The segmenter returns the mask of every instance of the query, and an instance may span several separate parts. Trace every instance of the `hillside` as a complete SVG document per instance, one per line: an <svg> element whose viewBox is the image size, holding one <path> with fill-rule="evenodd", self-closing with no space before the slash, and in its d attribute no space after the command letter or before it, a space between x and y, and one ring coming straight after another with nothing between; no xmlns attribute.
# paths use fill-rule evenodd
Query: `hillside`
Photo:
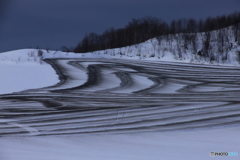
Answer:
<svg viewBox="0 0 240 160"><path fill-rule="evenodd" d="M238 65L240 60L240 24L232 26L218 30L210 31L212 32L188 33L181 33L162 36L148 40L142 43L125 47L110 49L79 54L69 53L55 52L55 55L49 54L44 54L43 58L50 58L77 57L98 58L96 57L105 58L125 58L138 59L168 61L173 61L193 63L221 64Z"/></svg>
<svg viewBox="0 0 240 160"><path fill-rule="evenodd" d="M70 52L54 51L35 49L29 49L0 53L0 61L4 62L11 61L15 63L24 62L34 61L38 63L43 63L42 59L53 58L117 58L130 59L149 60L153 60L175 62L181 62L203 64L230 65L239 65L240 59L240 24L217 30L209 32L193 33L181 33L162 36L148 40L142 43L125 47L104 50L85 53L74 53Z"/></svg>
<svg viewBox="0 0 240 160"><path fill-rule="evenodd" d="M172 20L169 24L158 18L151 17L147 17L139 19L132 19L125 27L117 29L111 28L105 30L102 34L92 33L87 33L83 38L77 45L76 47L68 48L64 46L60 49L63 51L72 51L76 53L84 53L102 50L124 47L141 43L153 38L158 37L169 35L180 34L185 37L184 40L194 40L192 36L188 37L190 33L207 33L216 30L220 30L229 26L233 26L234 34L235 37L239 37L239 32L238 34L240 19L240 12L236 12L229 15L223 15L215 17L209 17L205 19L194 19L192 18L188 19L182 18L184 19ZM224 33L220 33L219 40L221 40ZM235 39L237 42L238 38Z"/></svg>
<svg viewBox="0 0 240 160"><path fill-rule="evenodd" d="M165 60L172 56L173 60L190 62L203 63L201 62L220 64L238 64L240 57L240 39L237 37L240 37L240 28L237 29L233 26L222 29L204 33L175 34L163 36L156 38L151 39L143 43L126 47L115 49L111 49L103 51L97 51L92 53L99 54L108 54L114 56L118 56L137 57L140 59L154 59Z"/></svg>

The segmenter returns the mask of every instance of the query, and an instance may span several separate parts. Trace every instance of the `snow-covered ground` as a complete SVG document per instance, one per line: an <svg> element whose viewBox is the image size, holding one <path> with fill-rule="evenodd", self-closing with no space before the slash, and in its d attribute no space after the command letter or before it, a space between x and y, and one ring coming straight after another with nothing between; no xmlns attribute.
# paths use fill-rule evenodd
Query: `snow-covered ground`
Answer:
<svg viewBox="0 0 240 160"><path fill-rule="evenodd" d="M189 53L185 53L182 59L177 58L173 53L169 52L163 52L156 53L153 48L157 40L156 39L152 39L141 44L132 46L115 49L111 49L103 51L98 51L89 53L81 54L71 53L67 53L59 51L52 51L40 50L43 52L41 55L37 55L39 50L33 49L25 49L13 51L8 52L0 53L0 76L1 78L0 89L1 87L0 94L5 94L30 89L40 88L50 86L55 84L59 81L58 77L55 73L54 69L48 64L43 61L43 59L70 58L94 58L117 59L127 59L151 61L174 62L192 63L199 64L218 65L239 66L239 64L234 53L229 57L228 62L221 63L217 62L210 62L205 59L201 59L196 60L196 55ZM82 74L81 78L82 84L87 79L86 75ZM73 70L74 70L74 67L68 66ZM139 57L139 52L143 53ZM154 53L154 56L151 56L151 53ZM65 62L61 62L63 66ZM79 81L80 79L76 79Z"/></svg>
<svg viewBox="0 0 240 160"><path fill-rule="evenodd" d="M23 50L12 51L3 53L0 53L0 94L6 94L25 90L29 89L33 89L45 87L50 86L55 84L59 81L57 76L53 68L48 64L43 61L37 56L37 52L35 52L32 50L27 49L23 49Z"/></svg>
<svg viewBox="0 0 240 160"><path fill-rule="evenodd" d="M20 137L0 139L0 159L3 160L68 160L145 160L149 159L154 160L203 160L222 159L239 160L239 156L225 157L227 156L211 157L209 152L240 152L240 140L239 136L240 128L237 128L232 128L206 131L184 132L147 133L143 134L132 134L110 135L101 135L95 136L91 135L79 136L65 136L55 137L51 136L43 137Z"/></svg>
<svg viewBox="0 0 240 160"><path fill-rule="evenodd" d="M174 160L178 159L191 160L203 160L212 159L209 152L236 152L240 153L240 140L239 135L240 131L240 127L237 125L212 129L204 129L181 131L157 132L117 134L94 134L54 136L53 135L45 136L34 136L35 134L27 136L5 136L1 137L1 127L5 128L5 123L7 123L7 129L11 130L17 127L27 130L32 130L30 126L19 125L17 121L10 121L9 118L0 113L0 160L72 160L86 159L87 160L116 160L120 159L143 160L149 159L154 160ZM3 53L0 53L0 94L8 94L29 89L44 88L60 82L53 68L48 64L41 60L43 58L100 58L118 59L122 58L127 59L145 59L154 63L158 61L183 62L193 62L191 53L186 54L184 59L176 59L172 53L166 53L160 57L137 56L139 48L134 46L123 48L84 54L79 54L50 51L43 51L43 55L39 56L37 50L29 49L20 50ZM67 65L68 61L61 60L59 63L67 69L71 71L68 76L72 77L71 81L55 88L60 89L75 87L77 83L82 84L87 80L86 67L90 64L94 64L95 62L82 62L81 74L72 66ZM120 83L112 70L102 69L103 81L99 86L83 89L83 91L90 92L97 90L116 88L115 82ZM141 75L132 75L132 78L135 83L130 87L122 90L113 91L114 94L119 93L124 94L143 89L154 85L153 81ZM189 91L196 92L212 92L221 90L233 90L235 87L227 88L227 86L220 87L213 84L203 84L203 88L199 85ZM185 89L184 82L177 82L173 81L168 83L164 89L158 92L151 92L169 95L174 93L181 88ZM215 157L215 159L230 159L232 160L239 159L239 156L226 157L224 156ZM192 114L199 113L198 106L196 101L196 105L187 107L195 109ZM149 40L146 44L145 49L149 49L148 52L152 52L152 47ZM233 57L227 65L238 65ZM124 68L120 71L134 73L134 69L128 69ZM216 118L219 116L224 116L225 112L221 113L214 113ZM7 110L6 104L0 101L0 106ZM174 100L163 99L161 103L166 103ZM203 60L195 63L209 63ZM225 71L219 66L219 73ZM232 112L238 112L233 105ZM219 102L220 107L226 105ZM121 52L129 53L123 56ZM15 109L21 109L16 105L15 105ZM90 117L92 121L94 121L95 117ZM72 125L67 123L66 128ZM228 98L223 96L223 101ZM93 125L101 124L100 121ZM35 126L43 127L36 123ZM39 121L45 117L39 117ZM190 65L189 70L194 67ZM29 121L24 123L31 123L31 119ZM157 102L154 98L152 102ZM219 105L216 102L215 107ZM142 114L147 112L138 112ZM158 62L154 65L158 66ZM41 129L38 131L40 135ZM184 107L180 105L179 108ZM27 106L20 106L24 108ZM208 106L205 108L212 108Z"/></svg>

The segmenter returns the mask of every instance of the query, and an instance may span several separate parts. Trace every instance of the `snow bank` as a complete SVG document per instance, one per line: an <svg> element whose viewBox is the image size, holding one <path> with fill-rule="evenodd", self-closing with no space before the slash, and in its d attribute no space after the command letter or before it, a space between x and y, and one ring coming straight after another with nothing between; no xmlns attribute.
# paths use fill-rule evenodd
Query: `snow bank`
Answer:
<svg viewBox="0 0 240 160"><path fill-rule="evenodd" d="M33 89L45 87L53 85L57 83L58 83L59 79L54 70L51 66L43 61L42 61L41 57L38 56L36 50L26 49L22 49L24 50L18 50L9 52L1 53L0 56L0 94L6 94L25 90L29 89Z"/></svg>

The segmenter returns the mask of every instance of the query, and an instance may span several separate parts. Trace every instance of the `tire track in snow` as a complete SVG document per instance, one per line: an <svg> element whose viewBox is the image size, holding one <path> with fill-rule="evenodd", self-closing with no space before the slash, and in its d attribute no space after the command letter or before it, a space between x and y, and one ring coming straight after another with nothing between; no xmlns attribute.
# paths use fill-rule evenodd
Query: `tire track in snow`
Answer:
<svg viewBox="0 0 240 160"><path fill-rule="evenodd" d="M30 136L53 135L80 134L107 134L172 131L182 130L203 129L218 127L225 127L233 125L239 125L240 121L240 72L239 68L233 67L208 66L180 63L158 62L152 62L132 60L88 59L60 59L56 60L47 60L55 69L58 74L61 81L56 85L49 87L6 95L0 95L0 118L5 120L12 119L7 122L0 121L0 136Z"/></svg>

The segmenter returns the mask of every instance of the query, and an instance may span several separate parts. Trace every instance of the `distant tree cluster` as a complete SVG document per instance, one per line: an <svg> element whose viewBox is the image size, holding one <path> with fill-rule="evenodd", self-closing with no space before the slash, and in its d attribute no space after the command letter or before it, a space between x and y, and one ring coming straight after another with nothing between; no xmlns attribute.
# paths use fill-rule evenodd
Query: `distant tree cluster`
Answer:
<svg viewBox="0 0 240 160"><path fill-rule="evenodd" d="M170 24L167 23L158 18L148 17L140 19L134 19L130 22L123 28L117 29L112 28L108 29L102 34L90 33L85 35L84 37L78 44L75 48L69 49L67 47L63 47L65 51L72 51L78 53L92 52L92 51L109 49L122 47L137 44L145 41L152 38L172 34L183 33L186 39L195 39L191 35L189 38L189 33L207 32L224 28L230 26L236 26L236 35L235 37L237 40L239 32L238 28L240 21L240 12L235 12L235 13L228 15L219 16L214 18L210 17L204 20L186 19L173 20ZM209 46L208 45L210 41L206 40L205 47L207 52ZM210 38L207 35L206 38Z"/></svg>

